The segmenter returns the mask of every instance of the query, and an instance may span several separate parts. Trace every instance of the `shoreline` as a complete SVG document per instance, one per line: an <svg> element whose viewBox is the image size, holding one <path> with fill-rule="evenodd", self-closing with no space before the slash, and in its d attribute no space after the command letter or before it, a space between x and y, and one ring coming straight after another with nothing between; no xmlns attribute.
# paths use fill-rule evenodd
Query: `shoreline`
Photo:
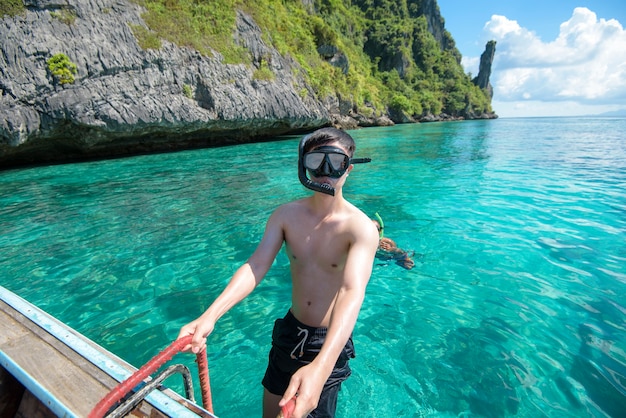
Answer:
<svg viewBox="0 0 626 418"><path fill-rule="evenodd" d="M417 118L407 117L403 120L393 120L386 115L376 118L368 118L362 115L348 116L337 116L330 122L307 128L280 128L254 135L257 130L252 126L248 128L212 130L208 129L191 133L157 132L136 136L120 136L116 138L108 138L101 142L91 138L101 136L96 132L78 138L56 138L33 139L22 144L14 146L0 144L0 172L14 169L115 159L143 155L157 154L270 141L278 138L305 134L321 127L330 126L346 130L391 126L399 124L409 124L443 122L454 122L468 120L489 120L498 118L496 113L470 118L456 117L445 114L437 115L428 114Z"/></svg>

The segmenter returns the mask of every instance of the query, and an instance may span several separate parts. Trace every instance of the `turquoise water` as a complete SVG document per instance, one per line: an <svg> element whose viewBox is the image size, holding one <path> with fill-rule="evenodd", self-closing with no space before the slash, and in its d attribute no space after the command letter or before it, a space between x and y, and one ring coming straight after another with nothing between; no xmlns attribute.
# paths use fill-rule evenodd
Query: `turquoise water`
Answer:
<svg viewBox="0 0 626 418"><path fill-rule="evenodd" d="M587 417L624 416L626 405L626 163L626 119L531 118L408 125L351 131L357 142L357 156L372 156L373 163L355 166L343 194L370 215L379 212L384 219L386 234L402 247L417 252L413 271L377 260L354 336L357 352L352 376L343 386L338 417L513 416ZM280 203L307 195L296 178L297 137L264 143L0 172L0 284L24 297L138 367L172 342L181 326L201 313L255 248L270 212ZM209 341L209 362L216 413L222 417L260 416L261 380L265 367L273 319L284 314L290 302L288 259L282 252L264 281L251 296L222 318ZM193 355L177 356L193 369ZM167 382L180 387L176 377Z"/></svg>

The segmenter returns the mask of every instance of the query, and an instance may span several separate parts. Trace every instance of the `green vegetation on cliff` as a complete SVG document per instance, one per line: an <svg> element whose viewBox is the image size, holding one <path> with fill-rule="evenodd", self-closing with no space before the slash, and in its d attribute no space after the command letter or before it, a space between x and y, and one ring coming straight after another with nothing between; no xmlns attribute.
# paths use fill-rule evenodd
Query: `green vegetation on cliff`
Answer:
<svg viewBox="0 0 626 418"><path fill-rule="evenodd" d="M69 57L62 53L57 53L47 60L48 70L56 81L61 84L69 84L74 83L77 72L77 65L70 61Z"/></svg>
<svg viewBox="0 0 626 418"><path fill-rule="evenodd" d="M350 103L361 113L401 112L409 116L446 113L453 116L478 115L492 111L488 94L473 84L460 65L460 55L449 33L445 29L438 40L429 30L425 9L429 6L437 7L433 0L313 0L308 7L303 0L135 0L148 10L143 17L152 32L178 45L191 47L208 56L213 49L223 55L227 63L251 63L251 58L244 48L236 44L232 36L236 22L236 10L241 10L250 15L263 30L265 41L272 45L283 55L289 55L299 62L306 72L305 76L320 99L333 94ZM264 68L264 77L271 78L268 68Z"/></svg>
<svg viewBox="0 0 626 418"><path fill-rule="evenodd" d="M22 0L0 0L0 18L7 16L15 16L19 14L24 12L26 9Z"/></svg>

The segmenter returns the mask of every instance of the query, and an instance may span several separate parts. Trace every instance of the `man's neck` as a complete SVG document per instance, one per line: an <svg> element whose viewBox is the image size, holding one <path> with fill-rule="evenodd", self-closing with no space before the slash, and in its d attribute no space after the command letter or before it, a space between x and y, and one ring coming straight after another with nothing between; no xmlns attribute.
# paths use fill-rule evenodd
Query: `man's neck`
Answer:
<svg viewBox="0 0 626 418"><path fill-rule="evenodd" d="M312 206L314 211L320 213L330 213L336 211L342 207L345 201L343 197L340 189L335 189L335 196L324 194L320 192L316 192L311 196Z"/></svg>

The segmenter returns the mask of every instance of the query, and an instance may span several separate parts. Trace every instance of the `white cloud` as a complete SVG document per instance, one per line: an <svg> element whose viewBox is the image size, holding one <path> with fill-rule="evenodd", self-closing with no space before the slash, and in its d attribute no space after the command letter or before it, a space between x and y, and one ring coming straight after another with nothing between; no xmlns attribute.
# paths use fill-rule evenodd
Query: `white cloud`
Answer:
<svg viewBox="0 0 626 418"><path fill-rule="evenodd" d="M502 16L494 15L484 28L487 39L497 40L495 60L492 69L491 82L494 88L494 109L500 113L495 103L518 102L506 106L509 110L534 108L545 112L546 107L537 103L557 105L549 115L562 115L565 109L587 109L594 105L620 105L626 108L626 32L617 20L598 19L595 13L585 7L574 8L571 18L560 25L560 33L554 41L543 42L534 32L522 27L515 21ZM477 65L473 59L464 59L465 68L477 71L470 65Z"/></svg>
<svg viewBox="0 0 626 418"><path fill-rule="evenodd" d="M473 77L477 75L478 75L479 65L480 61L480 57L469 57L463 56L462 59L461 63L465 71L471 73Z"/></svg>

